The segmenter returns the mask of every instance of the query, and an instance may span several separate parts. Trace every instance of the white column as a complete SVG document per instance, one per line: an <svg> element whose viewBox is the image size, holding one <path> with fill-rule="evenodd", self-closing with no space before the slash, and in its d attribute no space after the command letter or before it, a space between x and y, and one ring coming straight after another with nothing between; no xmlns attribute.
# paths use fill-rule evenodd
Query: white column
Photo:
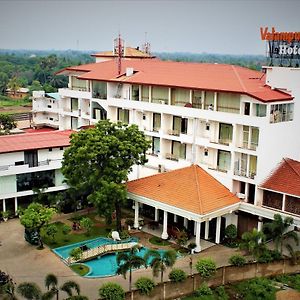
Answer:
<svg viewBox="0 0 300 300"><path fill-rule="evenodd" d="M158 221L159 213L159 211L156 207L155 209L155 214L154 218L156 222Z"/></svg>
<svg viewBox="0 0 300 300"><path fill-rule="evenodd" d="M201 227L201 223L199 222L195 222L196 228L196 236L195 241L196 245L195 252L200 252L201 250L200 239Z"/></svg>
<svg viewBox="0 0 300 300"><path fill-rule="evenodd" d="M171 105L171 102L172 92L171 88L169 88L168 93L168 105Z"/></svg>
<svg viewBox="0 0 300 300"><path fill-rule="evenodd" d="M219 217L221 216L217 217L216 230L216 236L215 243L218 244L220 243L220 238L221 222L221 217Z"/></svg>
<svg viewBox="0 0 300 300"><path fill-rule="evenodd" d="M249 183L246 182L245 185L245 201L248 202L249 187ZM247 172L246 174L248 174L248 169Z"/></svg>
<svg viewBox="0 0 300 300"><path fill-rule="evenodd" d="M257 230L260 231L262 230L263 222L262 223L262 219L260 216L258 219Z"/></svg>
<svg viewBox="0 0 300 300"><path fill-rule="evenodd" d="M197 228L197 226L198 222L194 221L194 236L196 236Z"/></svg>
<svg viewBox="0 0 300 300"><path fill-rule="evenodd" d="M209 220L206 220L205 223L205 237L203 237L207 240L209 236Z"/></svg>
<svg viewBox="0 0 300 300"><path fill-rule="evenodd" d="M214 95L214 111L217 111L217 92L215 92Z"/></svg>
<svg viewBox="0 0 300 300"><path fill-rule="evenodd" d="M139 215L139 204L136 200L135 203L135 213L134 224L134 228L138 228L139 226L139 221L138 223Z"/></svg>
<svg viewBox="0 0 300 300"><path fill-rule="evenodd" d="M149 101L147 102L152 102L152 86L149 86Z"/></svg>
<svg viewBox="0 0 300 300"><path fill-rule="evenodd" d="M187 230L188 226L188 219L186 218L184 218L184 226Z"/></svg>
<svg viewBox="0 0 300 300"><path fill-rule="evenodd" d="M168 237L167 228L167 224L168 212L166 211L164 211L163 227L163 231L161 237L163 239L167 239Z"/></svg>
<svg viewBox="0 0 300 300"><path fill-rule="evenodd" d="M6 202L4 198L3 201L3 212L6 212Z"/></svg>
<svg viewBox="0 0 300 300"><path fill-rule="evenodd" d="M203 110L204 109L205 97L205 93L203 90L201 93L201 109Z"/></svg>
<svg viewBox="0 0 300 300"><path fill-rule="evenodd" d="M174 222L177 223L177 216L178 215L174 214Z"/></svg>
<svg viewBox="0 0 300 300"><path fill-rule="evenodd" d="M286 204L285 206L286 202L286 194L283 194L282 205L282 211L285 211L285 208Z"/></svg>
<svg viewBox="0 0 300 300"><path fill-rule="evenodd" d="M15 214L17 214L18 207L18 203L17 198L16 196L14 200L15 200Z"/></svg>

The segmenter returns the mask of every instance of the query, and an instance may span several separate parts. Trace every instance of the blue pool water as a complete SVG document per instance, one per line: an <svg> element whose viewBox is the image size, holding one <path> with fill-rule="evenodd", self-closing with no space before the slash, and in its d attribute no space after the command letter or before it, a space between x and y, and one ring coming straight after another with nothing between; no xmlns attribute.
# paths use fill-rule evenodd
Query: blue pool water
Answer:
<svg viewBox="0 0 300 300"><path fill-rule="evenodd" d="M92 260L82 263L86 265L90 268L90 272L84 277L101 277L112 276L116 275L116 271L118 267L116 259L116 254L110 253L96 258ZM108 238L95 238L97 239L88 240L81 242L53 249L52 251L65 260L69 255L70 251L75 248L85 245L90 248L94 248L103 245L117 243L112 240ZM136 255L143 257L148 250L148 248L144 247L138 250L140 251ZM136 242L139 240L135 238L130 238L126 240L122 240L123 243L127 241L128 242ZM158 250L160 253L164 253L166 250Z"/></svg>

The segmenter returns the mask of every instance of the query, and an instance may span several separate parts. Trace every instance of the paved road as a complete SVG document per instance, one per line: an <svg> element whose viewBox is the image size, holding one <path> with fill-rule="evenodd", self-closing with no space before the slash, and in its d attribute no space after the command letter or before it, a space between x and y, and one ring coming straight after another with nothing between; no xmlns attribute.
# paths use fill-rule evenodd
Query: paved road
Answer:
<svg viewBox="0 0 300 300"><path fill-rule="evenodd" d="M79 283L82 291L82 295L88 296L90 300L98 299L98 288L105 282L112 281L121 284L126 290L128 287L128 281L121 276L116 276L107 278L93 279L82 278L76 274L61 261L50 249L38 250L33 246L29 245L23 238L23 228L20 224L19 219L15 219L0 223L0 269L10 274L14 281L18 284L25 281L36 282L40 287L44 288L44 278L49 273L53 273L59 278L59 285L68 280L74 280ZM208 256L214 259L219 266L227 263L228 259L236 250L217 245L198 254L194 255L195 263L199 257ZM147 276L152 277L151 269L142 269L134 272L133 277L133 283L138 278L142 276ZM189 257L178 259L175 266L184 269L188 274L189 270ZM60 299L65 298L62 292Z"/></svg>

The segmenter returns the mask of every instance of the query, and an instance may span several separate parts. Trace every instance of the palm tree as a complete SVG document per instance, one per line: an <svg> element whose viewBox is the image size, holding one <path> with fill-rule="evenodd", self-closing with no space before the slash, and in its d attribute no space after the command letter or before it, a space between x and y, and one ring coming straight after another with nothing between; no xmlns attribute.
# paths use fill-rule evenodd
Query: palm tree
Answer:
<svg viewBox="0 0 300 300"><path fill-rule="evenodd" d="M265 250L265 236L263 232L259 231L255 228L250 232L245 232L242 236L242 240L240 244L240 249L248 251L252 255L256 258Z"/></svg>
<svg viewBox="0 0 300 300"><path fill-rule="evenodd" d="M139 250L139 246L134 246L127 252L119 252L117 255L117 262L118 266L117 273L123 275L126 280L126 274L129 270L129 289L131 292L132 286L132 269L140 268L141 266L145 265L145 259L141 257L136 254Z"/></svg>
<svg viewBox="0 0 300 300"><path fill-rule="evenodd" d="M29 282L25 282L20 284L19 284L17 288L17 292L23 297L29 300L40 300L42 295L41 289L34 283Z"/></svg>
<svg viewBox="0 0 300 300"><path fill-rule="evenodd" d="M264 224L263 229L264 232L271 237L275 244L277 252L279 249L279 245L280 247L280 252L282 255L283 249L283 244L286 239L291 238L295 241L298 246L299 242L299 239L297 234L295 231L291 231L287 232L288 228L293 224L293 218L291 217L285 217L284 220L280 214L276 214L274 215L274 219L272 222Z"/></svg>
<svg viewBox="0 0 300 300"><path fill-rule="evenodd" d="M16 300L18 299L15 294L15 286L14 282L10 279L7 283L2 286L0 286L0 299L7 300Z"/></svg>
<svg viewBox="0 0 300 300"><path fill-rule="evenodd" d="M69 297L74 297L73 292L73 290L75 290L78 296L79 294L80 296L80 287L76 282L72 281L68 281L66 282L59 288L63 291L67 293Z"/></svg>
<svg viewBox="0 0 300 300"><path fill-rule="evenodd" d="M164 252L160 252L156 250L149 250L145 255L144 259L146 262L150 259L151 260L149 265L152 269L153 273L154 276L158 276L158 275L160 271L161 278L161 282L163 282L163 274L167 267L171 267L175 264L177 256L176 252L173 250L169 250Z"/></svg>
<svg viewBox="0 0 300 300"><path fill-rule="evenodd" d="M56 296L56 300L60 299L59 298L59 294L58 281L57 277L53 274L47 274L45 278L45 285L47 289L47 292L42 296L43 300L53 299L54 296Z"/></svg>
<svg viewBox="0 0 300 300"><path fill-rule="evenodd" d="M10 90L12 91L14 96L15 96L17 91L19 90L20 86L20 84L18 79L15 75L14 77L12 77L9 81L7 85Z"/></svg>

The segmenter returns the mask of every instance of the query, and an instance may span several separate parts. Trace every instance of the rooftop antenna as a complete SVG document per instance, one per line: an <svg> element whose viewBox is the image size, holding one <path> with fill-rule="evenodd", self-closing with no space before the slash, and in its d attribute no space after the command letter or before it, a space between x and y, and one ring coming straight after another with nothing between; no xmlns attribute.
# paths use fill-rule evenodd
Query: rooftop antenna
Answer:
<svg viewBox="0 0 300 300"><path fill-rule="evenodd" d="M150 50L150 44L151 43L147 42L147 32L145 32L145 41L143 47L143 49L144 53L145 53L150 55L151 51Z"/></svg>
<svg viewBox="0 0 300 300"><path fill-rule="evenodd" d="M122 58L124 55L124 41L125 40L121 39L121 35L119 31L118 39L117 37L114 41L114 54L117 55L118 74L119 76L121 73L121 68Z"/></svg>

